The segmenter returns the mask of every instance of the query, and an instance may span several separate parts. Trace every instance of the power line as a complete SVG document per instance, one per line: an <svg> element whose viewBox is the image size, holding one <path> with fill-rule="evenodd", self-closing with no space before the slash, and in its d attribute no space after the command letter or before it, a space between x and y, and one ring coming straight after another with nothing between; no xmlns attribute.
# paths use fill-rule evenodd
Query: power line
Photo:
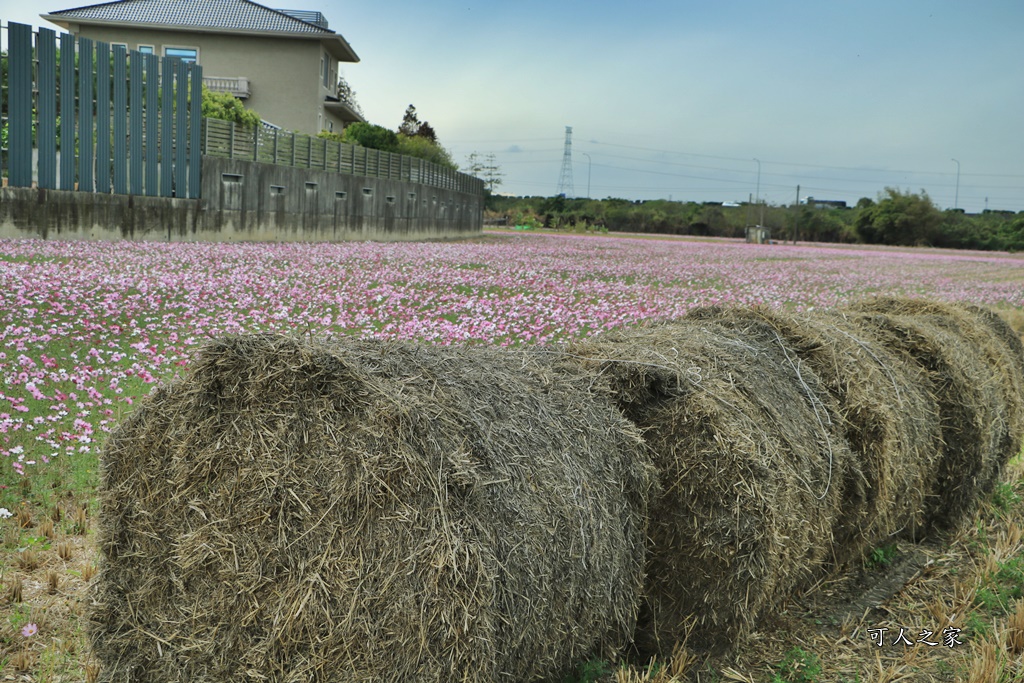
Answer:
<svg viewBox="0 0 1024 683"><path fill-rule="evenodd" d="M802 163L762 159L763 163L767 164L836 170L844 170L869 173L892 173L947 176L953 174L949 172L869 168ZM591 144L668 154L734 161L738 163L749 163L749 159L733 157L686 152L657 148L592 141ZM964 177L971 176L1013 178L1024 178L1024 175L1004 174L971 174L963 173Z"/></svg>

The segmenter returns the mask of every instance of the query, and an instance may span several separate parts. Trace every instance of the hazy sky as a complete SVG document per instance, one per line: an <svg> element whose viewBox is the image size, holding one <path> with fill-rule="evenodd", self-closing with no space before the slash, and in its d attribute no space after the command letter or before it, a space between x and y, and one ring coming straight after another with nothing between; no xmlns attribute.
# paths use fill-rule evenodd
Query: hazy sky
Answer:
<svg viewBox="0 0 1024 683"><path fill-rule="evenodd" d="M369 120L394 129L411 102L461 164L470 152L493 153L505 174L503 193L551 195L558 189L566 126L573 126L573 195L601 197L743 200L756 193L771 203L792 203L799 183L802 197L855 201L890 186L929 193L938 206L968 209L1024 209L1024 3L1019 0L944 1L900 0L635 2L559 0L478 3L474 0L340 2L279 0L267 6L321 10L363 60L342 68ZM40 25L39 12L91 4L87 2L48 3L0 1L0 18Z"/></svg>

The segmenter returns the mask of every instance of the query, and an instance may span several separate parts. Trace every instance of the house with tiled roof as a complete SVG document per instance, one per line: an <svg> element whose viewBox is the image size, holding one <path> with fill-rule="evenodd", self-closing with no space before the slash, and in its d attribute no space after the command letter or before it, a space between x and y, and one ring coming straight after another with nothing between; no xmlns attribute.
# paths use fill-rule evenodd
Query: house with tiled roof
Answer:
<svg viewBox="0 0 1024 683"><path fill-rule="evenodd" d="M346 124L362 120L354 108L337 97L338 69L341 62L359 62L359 58L343 36L330 29L321 12L272 9L248 0L123 0L50 12L39 16L79 36L125 46L129 50L175 56L202 65L205 84L210 89L230 92L244 101L246 107L259 113L264 120L281 128L313 134L322 131L340 132Z"/></svg>

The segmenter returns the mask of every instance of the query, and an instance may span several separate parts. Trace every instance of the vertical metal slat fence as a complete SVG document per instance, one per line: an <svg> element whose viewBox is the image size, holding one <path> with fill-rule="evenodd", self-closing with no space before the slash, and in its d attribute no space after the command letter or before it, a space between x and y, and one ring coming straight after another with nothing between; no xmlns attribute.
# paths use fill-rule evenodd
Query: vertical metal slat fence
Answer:
<svg viewBox="0 0 1024 683"><path fill-rule="evenodd" d="M9 186L157 196L198 198L200 190L201 67L171 57L159 58L102 42L45 29L34 32L31 26L11 22L0 27L8 36L7 83L0 83L0 93L6 93L7 155L0 155L0 173L6 174Z"/></svg>

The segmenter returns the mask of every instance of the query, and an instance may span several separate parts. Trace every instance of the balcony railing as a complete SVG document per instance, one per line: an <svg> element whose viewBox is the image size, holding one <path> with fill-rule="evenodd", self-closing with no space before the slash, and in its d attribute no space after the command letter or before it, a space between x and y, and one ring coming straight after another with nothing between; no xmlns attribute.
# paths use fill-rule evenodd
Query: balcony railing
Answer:
<svg viewBox="0 0 1024 683"><path fill-rule="evenodd" d="M215 92L227 92L240 99L248 99L251 95L251 87L248 78L242 77L207 77L203 76L203 85L208 89Z"/></svg>
<svg viewBox="0 0 1024 683"><path fill-rule="evenodd" d="M299 20L316 25L326 30L329 30L328 22L324 15L318 11L286 9L278 9L278 11Z"/></svg>

